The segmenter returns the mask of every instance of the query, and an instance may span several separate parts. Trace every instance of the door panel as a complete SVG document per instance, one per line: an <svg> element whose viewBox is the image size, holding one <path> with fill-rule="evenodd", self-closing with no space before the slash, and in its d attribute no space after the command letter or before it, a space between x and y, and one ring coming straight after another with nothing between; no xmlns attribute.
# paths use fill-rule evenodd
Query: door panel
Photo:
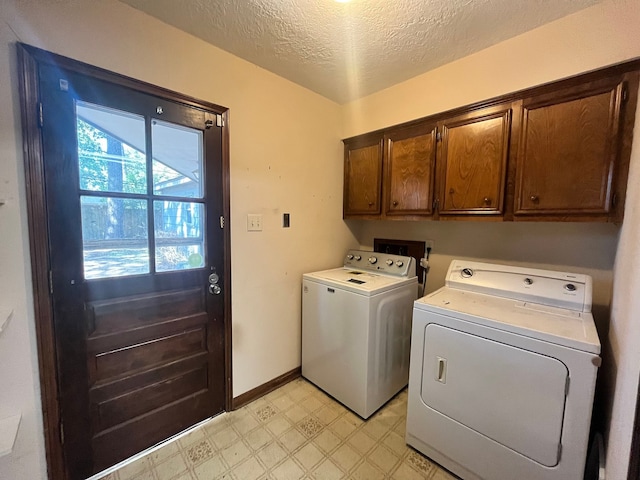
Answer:
<svg viewBox="0 0 640 480"><path fill-rule="evenodd" d="M100 452L100 456L96 456L94 470L99 471L108 467L129 456L131 450L140 451L171 436L185 428L184 424L193 425L207 417L210 411L209 395L204 391L180 400L163 406L146 414L107 430L103 430L92 438L91 447L94 452Z"/></svg>
<svg viewBox="0 0 640 480"><path fill-rule="evenodd" d="M623 83L618 79L608 79L581 87L523 100L522 129L518 162L518 181L516 195L516 214L534 214L609 213L611 208L612 181L618 150Z"/></svg>
<svg viewBox="0 0 640 480"><path fill-rule="evenodd" d="M205 366L158 382L137 390L131 391L119 396L109 398L97 404L93 426L98 431L107 429L143 414L149 408L154 410L194 393L207 390L207 372Z"/></svg>
<svg viewBox="0 0 640 480"><path fill-rule="evenodd" d="M426 405L473 430L545 466L552 467L558 464L565 404L565 390L569 373L565 365L556 359L435 324L428 324L425 329L424 352L421 391L421 396Z"/></svg>
<svg viewBox="0 0 640 480"><path fill-rule="evenodd" d="M65 462L70 478L84 478L225 409L224 295L209 294L209 274L216 272L220 288L225 288L224 236L218 219L223 213L222 130L210 121L212 112L44 64L39 70L43 117L42 133L49 227L49 248L54 321L56 328L59 393L64 439Z"/></svg>
<svg viewBox="0 0 640 480"><path fill-rule="evenodd" d="M203 328L158 338L142 343L127 346L114 350L98 353L92 356L93 362L90 379L96 382L106 381L118 376L153 367L163 363L173 361L199 352L206 351L206 332Z"/></svg>
<svg viewBox="0 0 640 480"><path fill-rule="evenodd" d="M345 143L345 170L344 195L345 215L370 214L381 214L381 190L383 159L382 150L382 139L375 137L352 143Z"/></svg>
<svg viewBox="0 0 640 480"><path fill-rule="evenodd" d="M384 170L387 198L385 214L389 215L400 214L432 215L433 211L433 190L436 148L436 130L434 124L395 131L386 135L385 140L387 148L386 152Z"/></svg>
<svg viewBox="0 0 640 480"><path fill-rule="evenodd" d="M509 134L511 126L511 104L488 108L441 122L442 134L442 141L438 156L440 167L440 214L503 214L507 161L509 150Z"/></svg>

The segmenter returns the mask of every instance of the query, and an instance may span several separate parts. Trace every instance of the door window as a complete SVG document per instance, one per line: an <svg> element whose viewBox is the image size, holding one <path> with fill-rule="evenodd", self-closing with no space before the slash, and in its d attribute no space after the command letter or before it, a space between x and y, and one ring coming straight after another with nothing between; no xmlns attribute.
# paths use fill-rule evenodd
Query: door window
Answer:
<svg viewBox="0 0 640 480"><path fill-rule="evenodd" d="M201 268L205 265L204 197L201 176L203 161L203 131L85 102L76 102L78 162L83 247L84 277L88 280ZM147 122L150 122L150 142L147 133Z"/></svg>

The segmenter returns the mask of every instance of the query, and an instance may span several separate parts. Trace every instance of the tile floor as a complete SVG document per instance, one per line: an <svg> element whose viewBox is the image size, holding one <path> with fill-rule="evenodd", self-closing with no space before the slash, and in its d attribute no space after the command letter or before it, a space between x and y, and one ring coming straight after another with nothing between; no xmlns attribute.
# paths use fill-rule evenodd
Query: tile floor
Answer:
<svg viewBox="0 0 640 480"><path fill-rule="evenodd" d="M101 480L277 480L300 479L311 480L356 479L369 480L384 479L407 480L417 479L440 480L455 480L455 478L404 443L407 395L406 388L366 422L306 381L299 378L236 411L223 414L202 425L187 435L168 443L160 448L106 476Z"/></svg>

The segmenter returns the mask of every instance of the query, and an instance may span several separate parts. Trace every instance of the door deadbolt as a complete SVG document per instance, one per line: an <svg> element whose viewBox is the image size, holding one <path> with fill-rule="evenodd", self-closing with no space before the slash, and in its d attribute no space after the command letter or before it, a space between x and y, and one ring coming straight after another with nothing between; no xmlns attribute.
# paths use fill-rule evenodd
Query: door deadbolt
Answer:
<svg viewBox="0 0 640 480"><path fill-rule="evenodd" d="M219 282L219 278L218 274L214 273L211 273L208 278L210 284L213 285L217 284Z"/></svg>

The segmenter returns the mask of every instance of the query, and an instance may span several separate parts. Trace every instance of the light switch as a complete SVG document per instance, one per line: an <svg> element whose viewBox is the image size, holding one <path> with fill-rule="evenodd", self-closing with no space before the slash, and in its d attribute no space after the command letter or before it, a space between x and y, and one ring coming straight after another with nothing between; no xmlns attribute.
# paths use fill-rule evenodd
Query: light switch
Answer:
<svg viewBox="0 0 640 480"><path fill-rule="evenodd" d="M262 231L262 214L248 214L247 217L247 231Z"/></svg>

